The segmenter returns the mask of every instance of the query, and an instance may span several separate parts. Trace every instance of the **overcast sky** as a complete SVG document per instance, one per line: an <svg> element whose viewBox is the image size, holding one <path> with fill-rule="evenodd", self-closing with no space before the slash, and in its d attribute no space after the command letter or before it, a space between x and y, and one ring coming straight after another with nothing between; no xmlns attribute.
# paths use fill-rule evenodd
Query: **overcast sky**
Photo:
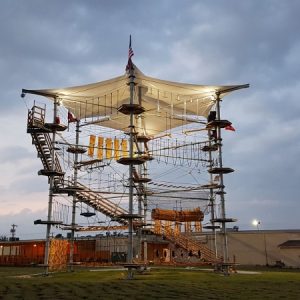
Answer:
<svg viewBox="0 0 300 300"><path fill-rule="evenodd" d="M227 132L224 136L224 163L237 171L225 178L227 215L239 219L236 225L243 229L254 229L250 222L255 218L261 221L261 227L265 229L299 229L300 202L299 191L300 167L300 111L299 96L300 92L299 67L300 40L299 35L300 21L299 17L300 0L203 1L195 0L79 1L2 0L0 14L0 57L1 119L0 234L8 234L12 223L18 224L17 234L23 238L37 237L39 231L44 235L45 227L33 227L33 220L40 218L46 213L48 189L47 180L36 175L41 166L26 130L27 107L20 97L21 88L33 89L70 86L100 81L123 74L127 58L129 33L133 36L134 61L146 75L168 80L200 84L239 84L250 83L250 88L236 92L226 97L222 103L222 116L233 122L236 132Z"/></svg>

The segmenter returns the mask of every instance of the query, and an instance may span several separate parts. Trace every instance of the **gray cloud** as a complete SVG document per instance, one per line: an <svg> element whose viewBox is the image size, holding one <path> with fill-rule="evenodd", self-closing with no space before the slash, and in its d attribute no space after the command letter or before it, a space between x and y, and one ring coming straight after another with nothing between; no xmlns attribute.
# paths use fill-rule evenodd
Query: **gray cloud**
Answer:
<svg viewBox="0 0 300 300"><path fill-rule="evenodd" d="M35 177L37 177L37 172L33 174L28 173L32 176L28 178L21 178L14 181L11 184L8 188L8 193L13 191L18 193L19 197L25 193L27 195L36 193L41 192L46 192L46 195L48 189L47 178L39 179Z"/></svg>
<svg viewBox="0 0 300 300"><path fill-rule="evenodd" d="M44 226L33 225L34 220L39 219L46 215L46 210L33 211L28 208L21 211L15 214L11 214L1 215L0 222L0 234L8 237L11 236L10 231L12 223L17 225L16 230L16 236L22 239L27 239L44 238L45 230Z"/></svg>
<svg viewBox="0 0 300 300"><path fill-rule="evenodd" d="M26 148L21 146L8 146L6 147L2 147L0 150L0 155L3 161L3 163L12 163L17 164L21 161L32 157L32 153Z"/></svg>
<svg viewBox="0 0 300 300"><path fill-rule="evenodd" d="M1 106L0 117L5 124L10 117L12 131L7 133L7 137L20 136L21 127L25 136L26 110L19 96L22 88L42 88L74 85L104 80L123 73L126 65L129 33L133 35L134 60L145 74L169 80L205 84L251 83L251 89L237 92L225 98L222 104L222 116L232 121L237 130L235 133L224 133L224 162L235 169L236 173L225 178L228 194L228 213L238 218L242 228L250 227L248 220L256 216L261 218L266 227L274 228L285 227L297 227L296 214L299 209L297 188L300 176L297 161L300 152L299 113L299 55L300 43L297 37L300 24L298 14L300 7L299 1L293 0L286 2L278 0L254 1L148 1L60 1L42 2L37 0L21 1L7 1L1 2L0 23L0 68ZM16 165L14 185L20 192L31 192L43 190L44 185L35 186L35 173L39 167L30 140L16 138L15 145L8 139L1 142L0 152L4 166ZM31 179L23 179L27 171ZM6 190L9 185L2 185Z"/></svg>

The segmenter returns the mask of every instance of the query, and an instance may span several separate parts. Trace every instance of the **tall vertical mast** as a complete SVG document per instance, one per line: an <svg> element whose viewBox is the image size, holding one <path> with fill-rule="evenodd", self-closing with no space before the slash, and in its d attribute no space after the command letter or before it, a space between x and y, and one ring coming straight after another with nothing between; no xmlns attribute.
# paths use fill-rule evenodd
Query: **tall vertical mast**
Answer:
<svg viewBox="0 0 300 300"><path fill-rule="evenodd" d="M227 241L226 224L225 219L226 221L225 203L224 190L224 185L223 174L222 172L219 174L220 178L220 186L221 194L220 192L221 213L222 224L223 244L223 254L224 264L228 263L228 246ZM222 151L222 145L221 128L219 125L217 128L218 148L218 152L219 168L223 168ZM216 106L217 120L221 120L220 105L220 101L221 101L219 92L215 95L217 96L216 101Z"/></svg>
<svg viewBox="0 0 300 300"><path fill-rule="evenodd" d="M129 215L132 216L133 212L133 166L132 162L131 162L129 166ZM132 264L133 258L133 221L131 217L128 220L129 228L128 255L128 262ZM134 126L133 119L134 115L132 111L130 113L130 131L129 152L129 156L132 161L133 158L133 152L134 134L134 130L133 132ZM129 72L129 76L130 98L130 105L133 105L134 101L134 85L135 87L134 79L135 77L133 68L130 68Z"/></svg>
<svg viewBox="0 0 300 300"><path fill-rule="evenodd" d="M52 217L53 193L54 186L55 158L55 148L56 130L53 126L52 137L51 159L52 161L51 166L51 170L52 174L49 177L49 189L48 212L47 221L46 238L45 253L44 260L45 270L45 274L47 275L49 271L49 263L50 241L50 236ZM53 124L56 124L57 118L57 112L58 102L56 97L55 96L54 101L54 102Z"/></svg>
<svg viewBox="0 0 300 300"><path fill-rule="evenodd" d="M13 242L15 239L16 229L17 225L16 224L12 224L11 227L12 227L10 231L12 235L11 238Z"/></svg>
<svg viewBox="0 0 300 300"><path fill-rule="evenodd" d="M70 256L69 260L70 264L70 271L73 271L74 253L74 247L75 231L75 227L76 223L75 222L76 210L76 206L77 198L76 193L74 190L73 195L72 211L71 230L71 237L70 252ZM76 190L77 185L78 169L78 151L75 150L74 159L74 177L73 182L75 190ZM80 129L79 131L80 124L80 120L76 120L76 142L75 140L76 146L76 150L78 150L79 144L79 137Z"/></svg>
<svg viewBox="0 0 300 300"><path fill-rule="evenodd" d="M215 256L217 259L218 254L217 247L216 232L215 221L215 204L214 193L213 188L210 188L209 201L210 208L211 212L211 220L213 236L214 242L214 246ZM212 136L211 131L212 130L208 129L209 149L208 153L209 155L209 168L213 168L212 153L211 149L212 147L212 141L211 143ZM212 185L213 181L213 174L210 174L210 182Z"/></svg>
<svg viewBox="0 0 300 300"><path fill-rule="evenodd" d="M130 58L134 55L131 46L131 36L130 38L128 58L128 63L126 69L128 72L128 77L129 81L128 83L130 91L130 100L129 104L122 104L118 109L118 111L130 117L129 132L129 157L121 157L117 162L129 166L129 211L127 215L123 216L128 219L128 252L127 256L128 268L128 279L132 279L133 275L132 271L133 255L133 219L135 219L139 216L133 214L133 203L134 173L134 165L138 165L144 163L145 160L139 157L134 157L134 151L133 147L135 142L137 142L135 135L136 135L134 123L134 115L139 115L146 110L138 104L134 103L135 76L134 71L134 66Z"/></svg>

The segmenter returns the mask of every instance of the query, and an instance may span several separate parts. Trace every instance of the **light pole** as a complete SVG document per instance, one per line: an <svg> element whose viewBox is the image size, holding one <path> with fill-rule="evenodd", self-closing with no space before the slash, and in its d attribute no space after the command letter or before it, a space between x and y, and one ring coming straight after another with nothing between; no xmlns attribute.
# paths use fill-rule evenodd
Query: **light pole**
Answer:
<svg viewBox="0 0 300 300"><path fill-rule="evenodd" d="M255 218L252 222L252 225L257 227L258 232L259 230L260 221L259 221L256 219Z"/></svg>
<svg viewBox="0 0 300 300"><path fill-rule="evenodd" d="M268 259L267 248L266 237L265 232L263 232L263 236L264 248L265 258L266 266L270 265L268 263ZM261 221L255 219L252 221L252 225L257 227L258 232L259 234L259 226L261 225Z"/></svg>

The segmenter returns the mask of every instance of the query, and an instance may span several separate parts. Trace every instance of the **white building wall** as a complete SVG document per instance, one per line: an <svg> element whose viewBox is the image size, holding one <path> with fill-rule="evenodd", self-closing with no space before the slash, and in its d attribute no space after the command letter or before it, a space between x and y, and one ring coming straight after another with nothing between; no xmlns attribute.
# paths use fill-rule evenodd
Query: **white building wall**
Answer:
<svg viewBox="0 0 300 300"><path fill-rule="evenodd" d="M236 262L245 265L275 265L277 261L281 261L287 266L296 267L300 267L300 248L288 249L280 249L279 245L289 240L300 240L300 230L284 231L262 231L228 232L228 239L229 257L230 261L233 261L235 256ZM218 248L221 248L220 242L221 240L219 236L218 241Z"/></svg>

